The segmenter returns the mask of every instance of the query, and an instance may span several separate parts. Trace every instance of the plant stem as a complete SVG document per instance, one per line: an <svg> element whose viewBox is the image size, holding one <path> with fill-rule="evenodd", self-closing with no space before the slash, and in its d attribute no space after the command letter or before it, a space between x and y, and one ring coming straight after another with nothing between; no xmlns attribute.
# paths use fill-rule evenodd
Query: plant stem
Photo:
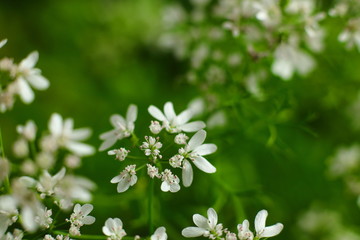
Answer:
<svg viewBox="0 0 360 240"><path fill-rule="evenodd" d="M3 159L3 161L7 161L5 157L4 145L3 142L1 128L0 129L0 139L1 151L1 155ZM7 174L4 180L4 184L5 192L10 192L10 186L9 177L8 175L10 174Z"/></svg>
<svg viewBox="0 0 360 240"><path fill-rule="evenodd" d="M86 239L93 240L91 239L98 240L102 240L102 239L106 240L107 238L107 236L103 235L84 235L76 236L70 235L66 232L56 230L51 232L54 234L63 235L69 235L71 239ZM126 236L121 239L126 240L132 240L135 238L130 236Z"/></svg>
<svg viewBox="0 0 360 240"><path fill-rule="evenodd" d="M152 234L154 229L153 228L153 204L154 186L154 179L150 179L149 187L148 210L148 217L149 217L148 221L149 231L149 235L151 235Z"/></svg>

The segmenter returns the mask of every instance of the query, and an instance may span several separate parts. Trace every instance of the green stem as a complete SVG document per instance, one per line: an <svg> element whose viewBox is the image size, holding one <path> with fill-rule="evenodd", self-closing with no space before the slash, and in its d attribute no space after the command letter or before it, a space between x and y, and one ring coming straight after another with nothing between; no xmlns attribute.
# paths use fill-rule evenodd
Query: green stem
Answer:
<svg viewBox="0 0 360 240"><path fill-rule="evenodd" d="M86 239L93 240L91 239L98 240L102 240L102 239L106 240L107 238L107 236L103 235L84 235L76 236L70 235L66 232L55 230L57 231L52 231L53 234L62 235L69 235L71 239ZM126 236L121 239L126 240L132 240L135 238L130 236Z"/></svg>
<svg viewBox="0 0 360 240"><path fill-rule="evenodd" d="M147 158L134 156L129 155L128 154L126 158L138 160L149 160Z"/></svg>
<svg viewBox="0 0 360 240"><path fill-rule="evenodd" d="M134 170L136 171L140 170L146 166L146 164L145 164L143 165L142 165L139 167Z"/></svg>
<svg viewBox="0 0 360 240"><path fill-rule="evenodd" d="M154 231L153 226L153 204L154 186L154 179L150 179L149 188L148 211L148 216L149 234L150 236L153 232Z"/></svg>
<svg viewBox="0 0 360 240"><path fill-rule="evenodd" d="M34 161L35 161L37 153L35 143L35 141L31 141L30 143L30 147L32 158Z"/></svg>
<svg viewBox="0 0 360 240"><path fill-rule="evenodd" d="M4 145L3 142L1 128L0 129L0 137L1 153L2 159L5 161L7 161L5 157ZM5 192L10 192L10 187L9 174L7 174L4 180L4 184Z"/></svg>

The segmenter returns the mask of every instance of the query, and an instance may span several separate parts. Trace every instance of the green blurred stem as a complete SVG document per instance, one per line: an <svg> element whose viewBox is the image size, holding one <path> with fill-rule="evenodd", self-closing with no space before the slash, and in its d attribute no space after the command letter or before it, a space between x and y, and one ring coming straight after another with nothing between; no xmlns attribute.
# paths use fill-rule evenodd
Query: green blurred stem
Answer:
<svg viewBox="0 0 360 240"><path fill-rule="evenodd" d="M147 165L145 164L143 165L142 165L139 167L134 170L137 171L145 167Z"/></svg>
<svg viewBox="0 0 360 240"><path fill-rule="evenodd" d="M5 159L5 154L3 141L1 127L0 129L0 139L1 151L1 155L3 159L4 161ZM4 180L4 184L5 192L10 192L10 183L8 174L7 174Z"/></svg>
<svg viewBox="0 0 360 240"><path fill-rule="evenodd" d="M131 141L134 146L137 146L139 142L139 140L137 136L136 137L135 133L132 133L131 137Z"/></svg>
<svg viewBox="0 0 360 240"><path fill-rule="evenodd" d="M153 228L153 204L154 186L154 179L150 179L149 188L148 210L148 214L149 220L148 218L149 231L149 235L151 235L152 234L154 229Z"/></svg>
<svg viewBox="0 0 360 240"><path fill-rule="evenodd" d="M31 141L30 144L30 148L32 157L34 161L35 161L37 153L35 143L35 141Z"/></svg>
<svg viewBox="0 0 360 240"><path fill-rule="evenodd" d="M127 158L131 159L140 160L149 160L147 158L135 156L127 155Z"/></svg>

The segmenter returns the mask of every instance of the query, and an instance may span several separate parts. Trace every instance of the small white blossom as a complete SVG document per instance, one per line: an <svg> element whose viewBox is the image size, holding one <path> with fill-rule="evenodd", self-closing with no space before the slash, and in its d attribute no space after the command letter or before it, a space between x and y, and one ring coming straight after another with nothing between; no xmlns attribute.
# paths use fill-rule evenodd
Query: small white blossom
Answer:
<svg viewBox="0 0 360 240"><path fill-rule="evenodd" d="M29 154L29 150L28 141L23 138L20 138L14 142L13 147L13 151L15 156L19 158L24 158L28 156Z"/></svg>
<svg viewBox="0 0 360 240"><path fill-rule="evenodd" d="M44 170L43 174L39 177L39 180L36 187L39 192L41 192L41 195L39 195L43 198L46 196L51 196L55 194L56 189L55 189L59 183L64 177L66 172L66 169L63 167L58 173L53 176L50 175L48 171Z"/></svg>
<svg viewBox="0 0 360 240"><path fill-rule="evenodd" d="M130 151L125 149L126 148L119 148L121 149L116 149L108 151L108 155L115 155L117 160L122 161L124 161Z"/></svg>
<svg viewBox="0 0 360 240"><path fill-rule="evenodd" d="M170 101L164 104L164 113L153 105L149 106L148 111L150 114L152 116L163 123L163 125L168 132L173 133L177 133L182 131L187 132L194 132L199 130L205 127L205 123L201 121L196 121L188 123L189 120L193 117L194 113L191 109L187 109L182 112L178 115L175 113L173 105Z"/></svg>
<svg viewBox="0 0 360 240"><path fill-rule="evenodd" d="M244 220L242 224L238 224L237 228L238 230L238 238L241 240L253 240L254 236L252 232L249 229L249 222L248 220Z"/></svg>
<svg viewBox="0 0 360 240"><path fill-rule="evenodd" d="M188 238L193 237L199 237L201 236L208 237L211 239L218 239L223 233L223 231L222 224L217 224L218 218L216 211L212 208L209 208L207 212L208 218L205 217L199 214L194 214L193 216L193 220L196 226L197 227L188 227L182 230L182 234L183 236Z"/></svg>
<svg viewBox="0 0 360 240"><path fill-rule="evenodd" d="M49 228L53 221L52 217L51 219L52 211L50 208L49 210L46 208L40 208L39 207L37 216L35 218L35 222L36 222L41 226L39 227L45 228Z"/></svg>
<svg viewBox="0 0 360 240"><path fill-rule="evenodd" d="M187 143L187 141L189 138L186 134L182 133L180 133L176 135L174 141L176 144L183 145Z"/></svg>
<svg viewBox="0 0 360 240"><path fill-rule="evenodd" d="M121 139L129 137L133 132L135 128L135 126L134 122L136 121L137 117L137 106L132 104L128 107L126 115L126 119L124 119L121 115L115 114L110 117L110 120L111 124L114 128L114 129L104 133L100 135L100 139L104 141L101 145L99 149L101 151L105 150L109 148L115 144L117 140L121 140Z"/></svg>
<svg viewBox="0 0 360 240"><path fill-rule="evenodd" d="M225 240L237 240L237 237L235 233L230 232L226 232Z"/></svg>
<svg viewBox="0 0 360 240"><path fill-rule="evenodd" d="M122 193L120 192L125 192L129 187L134 185L137 181L136 170L135 172L136 166L137 165L129 165L117 176L111 179L111 183L118 183L117 188L117 192Z"/></svg>
<svg viewBox="0 0 360 240"><path fill-rule="evenodd" d="M150 165L152 164L147 164L147 172L150 177L151 178L158 177L156 178L161 178L161 174L160 176L159 171L157 167Z"/></svg>
<svg viewBox="0 0 360 240"><path fill-rule="evenodd" d="M203 171L207 173L212 173L216 172L216 168L206 159L203 156L211 154L215 152L217 148L215 144L202 144L205 140L206 136L206 131L201 130L194 134L193 136L189 141L188 145L183 148L179 148L179 154L184 157L182 174L182 178L184 186L186 187L190 186L193 180L193 172L192 167L188 160L194 163L196 167Z"/></svg>
<svg viewBox="0 0 360 240"><path fill-rule="evenodd" d="M157 228L153 235L150 238L150 240L167 240L168 237L166 231L165 227L160 227L158 228Z"/></svg>
<svg viewBox="0 0 360 240"><path fill-rule="evenodd" d="M81 158L75 155L71 154L72 155L68 155L64 158L64 162L65 166L71 169L73 169L77 168L81 166Z"/></svg>
<svg viewBox="0 0 360 240"><path fill-rule="evenodd" d="M126 233L123 228L123 224L120 218L108 218L105 223L105 226L102 227L102 230L105 235L108 236L107 240L121 240L125 235L126 237Z"/></svg>
<svg viewBox="0 0 360 240"><path fill-rule="evenodd" d="M67 221L71 223L71 226L69 231L71 235L76 235L74 236L80 235L80 228L84 225L90 225L94 223L95 221L95 217L87 215L93 210L93 205L89 204L84 204L82 207L80 204L76 204L74 208L73 212L70 217L70 221L68 218Z"/></svg>
<svg viewBox="0 0 360 240"><path fill-rule="evenodd" d="M90 137L91 133L91 129L87 128L73 129L73 119L69 118L63 120L60 114L54 113L51 117L49 123L49 128L51 135L57 142L58 146L63 147L77 155L81 156L85 156L94 154L95 150L92 146L79 142L85 140Z"/></svg>
<svg viewBox="0 0 360 240"><path fill-rule="evenodd" d="M151 121L151 125L149 127L150 131L154 134L159 134L161 131L163 127L161 125L158 121Z"/></svg>
<svg viewBox="0 0 360 240"><path fill-rule="evenodd" d="M22 163L20 168L23 173L27 175L31 175L29 176L35 175L38 169L36 164L35 164L33 160L29 159L27 159Z"/></svg>
<svg viewBox="0 0 360 240"><path fill-rule="evenodd" d="M5 233L8 227L18 220L18 210L16 206L16 199L10 195L2 195L4 196L0 196L0 240Z"/></svg>
<svg viewBox="0 0 360 240"><path fill-rule="evenodd" d="M160 155L160 150L158 150L162 147L162 143L160 142L159 141L159 137L155 138L150 136L145 136L145 138L146 142L143 142L143 143L140 147L144 152L146 156L150 156L155 160L158 158L162 159L162 155Z"/></svg>
<svg viewBox="0 0 360 240"><path fill-rule="evenodd" d="M42 151L36 155L36 160L35 158L36 163L40 168L45 169L49 169L53 167L55 163L56 159L54 155L52 153L48 152L46 152Z"/></svg>
<svg viewBox="0 0 360 240"><path fill-rule="evenodd" d="M30 86L30 85L34 88L38 90L46 90L49 86L49 81L41 75L41 70L34 67L38 60L39 55L36 51L31 53L23 60L19 63L17 70L17 77L16 81L19 95L24 103L31 103L34 99L34 94Z"/></svg>
<svg viewBox="0 0 360 240"><path fill-rule="evenodd" d="M165 169L161 174L161 180L163 181L161 185L161 190L165 192L169 192L168 191L172 192L176 192L180 190L180 186L179 183L180 181L178 177L172 173L169 169Z"/></svg>
<svg viewBox="0 0 360 240"><path fill-rule="evenodd" d="M277 235L281 232L283 228L283 224L279 223L276 224L271 226L266 227L265 225L266 223L266 219L268 215L268 213L266 210L263 210L259 211L255 218L255 223L256 237L257 239L264 238L272 237Z"/></svg>
<svg viewBox="0 0 360 240"><path fill-rule="evenodd" d="M358 51L360 51L360 18L355 18L357 19L350 19L348 23L346 28L342 31L338 37L338 39L341 43L342 42L346 43L346 48L349 49L356 47L358 48Z"/></svg>
<svg viewBox="0 0 360 240"><path fill-rule="evenodd" d="M34 141L36 136L37 127L33 120L28 120L24 126L22 125L18 125L16 129L18 133L22 136L27 140L30 141Z"/></svg>
<svg viewBox="0 0 360 240"><path fill-rule="evenodd" d="M177 168L181 168L182 164L182 162L184 158L182 155L177 154L177 155L174 156L169 159L169 163L172 167Z"/></svg>

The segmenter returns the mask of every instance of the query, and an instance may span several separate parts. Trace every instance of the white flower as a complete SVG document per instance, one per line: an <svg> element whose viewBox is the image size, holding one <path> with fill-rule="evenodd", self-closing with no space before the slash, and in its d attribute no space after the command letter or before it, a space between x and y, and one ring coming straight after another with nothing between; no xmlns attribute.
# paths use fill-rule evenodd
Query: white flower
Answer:
<svg viewBox="0 0 360 240"><path fill-rule="evenodd" d="M254 236L252 232L249 229L249 222L248 220L244 220L242 224L238 224L237 228L238 230L238 238L241 240L253 240Z"/></svg>
<svg viewBox="0 0 360 240"><path fill-rule="evenodd" d="M84 225L90 225L94 223L96 218L92 216L88 216L88 215L93 209L93 205L89 204L84 204L82 207L80 204L76 204L74 208L73 212L70 217L70 220L66 219L71 223L70 232L70 234L75 235L80 235L80 228Z"/></svg>
<svg viewBox="0 0 360 240"><path fill-rule="evenodd" d="M176 144L183 145L187 143L187 141L189 138L186 134L182 133L180 133L176 135L174 141Z"/></svg>
<svg viewBox="0 0 360 240"><path fill-rule="evenodd" d="M49 81L41 75L41 70L34 67L38 60L39 55L36 51L31 53L23 60L19 63L17 70L17 77L16 81L18 89L18 92L21 98L24 103L31 103L34 99L34 94L32 90L29 85L29 84L34 88L40 90L46 90L49 86Z"/></svg>
<svg viewBox="0 0 360 240"><path fill-rule="evenodd" d="M168 236L167 236L165 227L159 227L159 229L158 227L152 236L151 236L150 240L167 240Z"/></svg>
<svg viewBox="0 0 360 240"><path fill-rule="evenodd" d="M158 177L156 178L161 178L161 174L160 176L159 171L157 167L150 165L152 164L147 164L147 172L150 177L151 178Z"/></svg>
<svg viewBox="0 0 360 240"><path fill-rule="evenodd" d="M102 230L105 235L108 236L107 240L121 240L125 235L126 237L126 233L123 228L123 224L120 218L108 218L105 223L105 226L102 227Z"/></svg>
<svg viewBox="0 0 360 240"><path fill-rule="evenodd" d="M207 173L212 173L216 172L216 168L206 159L203 156L214 153L217 149L216 144L202 144L205 140L206 136L206 131L200 130L190 139L188 145L183 148L179 149L179 154L183 156L185 160L183 162L183 169L182 174L183 184L187 187L191 185L193 178L193 171L191 165L187 159L191 160L195 165L197 167L201 170Z"/></svg>
<svg viewBox="0 0 360 240"><path fill-rule="evenodd" d="M117 160L122 161L124 161L130 151L125 149L126 148L119 148L121 149L116 149L108 151L108 155L115 155Z"/></svg>
<svg viewBox="0 0 360 240"><path fill-rule="evenodd" d="M14 142L13 147L13 151L15 156L19 158L24 158L28 156L29 152L29 148L28 141L23 138L20 138Z"/></svg>
<svg viewBox="0 0 360 240"><path fill-rule="evenodd" d="M15 199L10 195L4 195L0 197L0 240L5 233L8 227L18 220L18 211L16 207L16 199Z"/></svg>
<svg viewBox="0 0 360 240"><path fill-rule="evenodd" d="M135 126L134 122L136 121L137 117L137 106L132 104L128 107L126 115L126 119L124 119L121 115L115 114L110 117L110 121L114 129L104 133L100 135L100 139L104 141L101 145L99 149L101 151L105 150L114 145L116 141L130 136L133 132L135 128Z"/></svg>
<svg viewBox="0 0 360 240"><path fill-rule="evenodd" d="M37 190L42 193L41 194L40 196L43 198L46 196L50 196L54 195L55 191L55 189L59 183L64 177L65 175L66 169L63 167L58 173L53 176L50 175L48 171L44 170L43 174L39 177L39 180L37 184Z"/></svg>
<svg viewBox="0 0 360 240"><path fill-rule="evenodd" d="M163 181L161 185L161 190L165 192L169 192L168 191L172 192L176 192L180 190L180 186L179 183L180 181L178 177L172 173L169 169L165 169L161 174L162 179L161 180Z"/></svg>
<svg viewBox="0 0 360 240"><path fill-rule="evenodd" d="M359 52L360 50L360 18L356 18L354 19L350 19L348 23L346 28L342 31L338 37L338 40L341 42L345 42L346 44L346 48L348 49L352 49L355 45L358 49Z"/></svg>
<svg viewBox="0 0 360 240"><path fill-rule="evenodd" d="M81 158L75 155L69 154L71 155L66 155L65 159L64 157L64 162L65 166L71 169L73 169L77 168L81 166Z"/></svg>
<svg viewBox="0 0 360 240"><path fill-rule="evenodd" d="M279 223L276 224L271 226L266 227L265 225L266 223L266 219L268 215L268 213L266 210L263 210L259 211L255 218L255 223L256 237L257 239L264 238L272 237L277 235L281 232L283 228L283 224Z"/></svg>
<svg viewBox="0 0 360 240"><path fill-rule="evenodd" d="M125 192L129 187L134 185L137 181L136 170L135 172L136 165L129 165L117 176L111 179L111 183L118 183L117 188L117 192L122 193L120 192Z"/></svg>
<svg viewBox="0 0 360 240"><path fill-rule="evenodd" d="M201 236L208 237L211 239L217 239L217 237L221 236L223 231L222 230L222 226L221 224L217 224L218 218L216 211L212 208L209 208L207 212L208 218L205 217L199 214L194 214L193 217L193 221L197 227L188 227L182 230L182 234L183 236L188 238L193 237L199 237Z"/></svg>
<svg viewBox="0 0 360 240"><path fill-rule="evenodd" d="M163 123L163 125L168 132L173 133L177 133L182 131L187 132L194 132L199 130L205 127L205 123L201 121L196 121L188 123L189 120L193 117L194 113L190 108L185 110L178 115L175 113L173 105L170 101L164 104L164 113L153 105L149 106L148 111L150 114L152 116Z"/></svg>
<svg viewBox="0 0 360 240"><path fill-rule="evenodd" d="M24 126L20 125L18 125L16 129L18 133L22 135L25 139L29 141L33 141L35 139L36 135L37 127L33 120L28 120Z"/></svg>
<svg viewBox="0 0 360 240"><path fill-rule="evenodd" d="M52 211L50 208L49 210L46 208L39 208L38 211L37 215L34 220L41 226L39 227L45 228L49 228L53 221L52 217L51 219Z"/></svg>
<svg viewBox="0 0 360 240"><path fill-rule="evenodd" d="M145 136L145 138L146 142L143 142L143 143L140 147L144 152L146 156L150 156L155 160L158 158L162 159L162 155L160 155L160 150L158 150L162 147L162 143L160 142L159 141L159 137L155 138L150 136Z"/></svg>
<svg viewBox="0 0 360 240"><path fill-rule="evenodd" d="M4 39L0 41L0 48L1 48L7 43L7 39Z"/></svg>
<svg viewBox="0 0 360 240"><path fill-rule="evenodd" d="M73 119L69 118L63 120L60 114L54 113L51 117L49 123L49 129L52 136L56 140L58 145L67 149L77 155L82 156L92 155L96 151L92 146L79 142L88 138L91 134L91 130L88 128L73 129Z"/></svg>
<svg viewBox="0 0 360 240"><path fill-rule="evenodd" d="M169 163L172 167L177 168L181 168L184 157L181 155L178 154L174 156L169 159Z"/></svg>
<svg viewBox="0 0 360 240"><path fill-rule="evenodd" d="M274 55L275 60L274 61L271 68L274 75L276 75L286 80L290 80L295 72L297 72L301 75L305 75L312 71L315 66L315 62L311 56L305 52L301 50L295 45L291 43L281 43L276 49Z"/></svg>
<svg viewBox="0 0 360 240"><path fill-rule="evenodd" d="M150 131L154 134L159 134L161 131L163 127L161 125L158 121L151 121L151 125L149 127Z"/></svg>

